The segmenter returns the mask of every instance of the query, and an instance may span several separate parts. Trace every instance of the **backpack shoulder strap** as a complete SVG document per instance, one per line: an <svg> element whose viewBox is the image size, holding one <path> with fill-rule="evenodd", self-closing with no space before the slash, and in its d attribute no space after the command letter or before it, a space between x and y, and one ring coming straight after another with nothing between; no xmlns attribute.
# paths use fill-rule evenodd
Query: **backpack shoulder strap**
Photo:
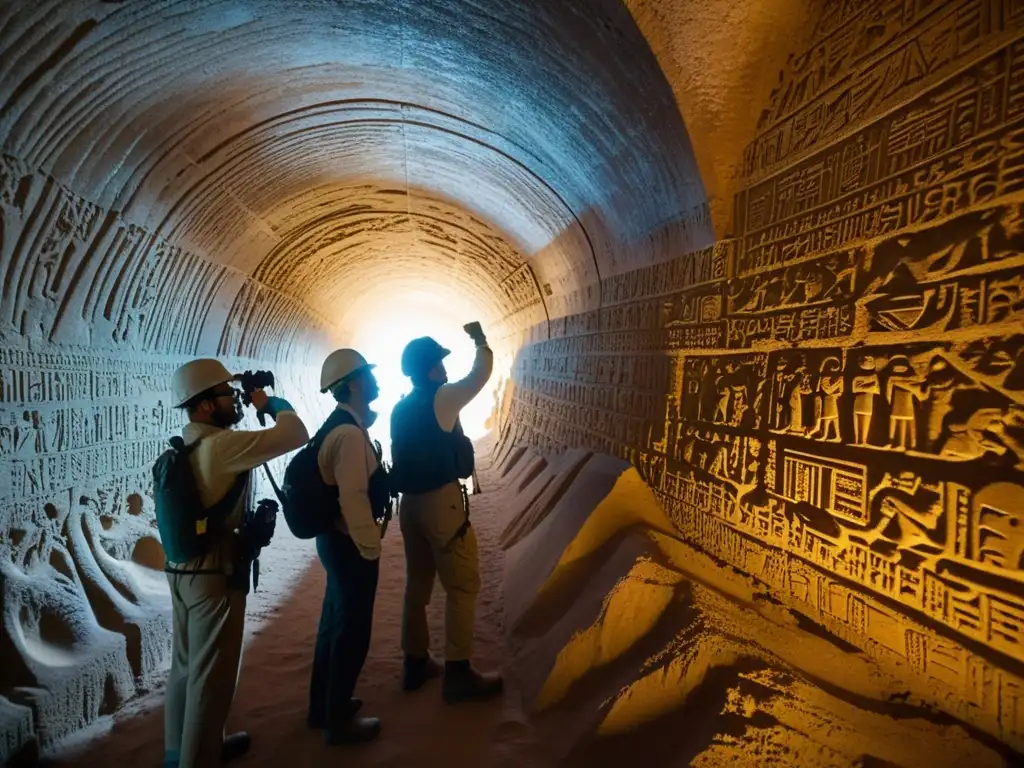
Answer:
<svg viewBox="0 0 1024 768"><path fill-rule="evenodd" d="M170 438L169 443L174 450L185 455L191 454L199 445L202 441L203 437L200 437L191 443L185 443L184 438L178 435L176 435Z"/></svg>
<svg viewBox="0 0 1024 768"><path fill-rule="evenodd" d="M234 509L245 490L248 484L250 477L250 471L239 473L233 485L225 495L217 502L212 506L206 510L208 516L219 523L228 517Z"/></svg>
<svg viewBox="0 0 1024 768"><path fill-rule="evenodd" d="M315 444L317 451L329 433L338 427L347 424L356 425L355 419L348 411L340 409L335 409L314 436L311 443Z"/></svg>
<svg viewBox="0 0 1024 768"><path fill-rule="evenodd" d="M233 485L223 497L205 510L206 515L219 523L228 517L234 509L247 486L251 473L247 471L238 475ZM173 448L186 457L194 451L202 441L202 436L191 443L186 444L181 436L174 436L170 441Z"/></svg>

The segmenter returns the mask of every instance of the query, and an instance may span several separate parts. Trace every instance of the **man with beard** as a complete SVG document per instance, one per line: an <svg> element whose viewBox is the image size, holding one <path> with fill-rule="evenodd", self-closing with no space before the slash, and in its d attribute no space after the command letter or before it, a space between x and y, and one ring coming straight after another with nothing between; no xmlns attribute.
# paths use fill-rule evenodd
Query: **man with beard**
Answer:
<svg viewBox="0 0 1024 768"><path fill-rule="evenodd" d="M173 652L165 699L165 768L210 768L248 751L251 739L244 731L225 737L224 728L235 690L241 657L246 600L251 563L246 561L244 538L239 534L250 499L250 470L302 446L308 439L308 432L289 402L256 389L251 400L259 413L271 414L277 424L268 429L255 431L232 430L242 419L240 392L230 384L236 378L216 359L200 359L184 364L173 375L171 385L174 406L187 412L188 422L172 444L191 469L189 481L205 516L197 519L195 510L183 510L172 503L185 489L161 485L168 476L161 473L166 453L154 468L157 515L168 561L165 567L172 597ZM191 513L183 538L191 536L192 547L179 547L180 540L168 534Z"/></svg>
<svg viewBox="0 0 1024 768"><path fill-rule="evenodd" d="M362 702L352 696L369 648L381 550L381 506L388 501L387 476L367 432L377 415L369 408L380 392L370 364L354 349L342 349L332 352L324 362L321 375L321 392L331 392L338 405L313 439L322 483L336 488L334 527L316 537L317 552L328 577L317 636L311 683L308 722L311 728L323 728L327 745L363 742L376 738L380 732L379 718L356 716Z"/></svg>
<svg viewBox="0 0 1024 768"><path fill-rule="evenodd" d="M476 357L471 372L463 380L449 384L443 360L450 352L429 336L412 340L404 349L401 361L403 373L411 378L414 390L394 407L391 425L393 472L393 487L402 494L399 515L406 557L407 573L402 632L404 657L403 689L414 692L442 671L429 652L429 634L426 614L436 575L446 593L445 632L446 644L442 697L448 703L485 700L501 693L502 683L500 676L479 674L471 665L476 600L480 587L477 538L469 520L468 501L459 480L471 477L474 467L473 445L463 432L458 414L482 390L493 370L493 354L478 323L468 324L465 329L477 345Z"/></svg>

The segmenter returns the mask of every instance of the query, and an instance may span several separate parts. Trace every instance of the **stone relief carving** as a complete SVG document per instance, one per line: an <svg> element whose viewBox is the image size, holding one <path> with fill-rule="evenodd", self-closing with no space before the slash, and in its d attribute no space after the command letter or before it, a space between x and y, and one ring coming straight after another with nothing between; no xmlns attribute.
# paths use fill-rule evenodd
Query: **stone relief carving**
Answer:
<svg viewBox="0 0 1024 768"><path fill-rule="evenodd" d="M893 100L949 74L958 62L1001 46L1014 37L1022 11L1014 0L960 0L952 2L925 0L847 2L838 0L826 3L810 49L792 57L759 121L759 135L745 153L744 174L753 179L777 168L793 155L829 141L837 132L879 112Z"/></svg>
<svg viewBox="0 0 1024 768"><path fill-rule="evenodd" d="M0 568L4 607L0 637L0 691L12 704L30 707L36 731L48 743L110 712L135 692L137 680L164 666L169 650L169 602L153 598L164 587L162 552L154 525L150 490L152 461L179 426L180 414L167 407L166 388L175 365L195 350L206 314L224 278L224 269L161 240L80 198L10 156L0 156L0 523ZM278 308L269 309L272 325L265 333L286 333L285 344L311 324ZM262 360L235 361L239 369L265 367Z"/></svg>
<svg viewBox="0 0 1024 768"><path fill-rule="evenodd" d="M781 597L881 661L909 669L925 698L1022 749L1024 743L1024 453L1024 226L1024 173L1024 49L1019 2L837 2L828 4L814 49L791 63L748 159L749 186L737 196L737 238L721 246L603 281L600 331L580 317L565 319L565 336L527 346L517 360L512 416L521 437L546 451L581 445L634 461L687 539L767 583ZM640 387L660 396L661 414L643 399L601 398L581 372L609 353L634 361L665 360ZM657 299L656 326L650 327L652 297Z"/></svg>

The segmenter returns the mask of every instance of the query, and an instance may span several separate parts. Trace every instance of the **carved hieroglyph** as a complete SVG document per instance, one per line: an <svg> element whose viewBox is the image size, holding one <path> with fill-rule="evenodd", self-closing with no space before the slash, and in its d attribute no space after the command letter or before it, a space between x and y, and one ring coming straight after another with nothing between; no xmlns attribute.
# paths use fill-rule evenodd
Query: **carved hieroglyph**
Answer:
<svg viewBox="0 0 1024 768"><path fill-rule="evenodd" d="M736 198L736 238L695 254L602 281L602 309L553 323L559 335L524 349L517 360L510 432L547 450L583 445L633 460L689 540L768 583L779 597L917 682L916 694L1024 749L1024 190L1024 15L1019 2L874 0L861 3L829 0L810 51L798 53L784 73L746 157L746 187Z"/></svg>
<svg viewBox="0 0 1024 768"><path fill-rule="evenodd" d="M81 727L133 696L138 680L166 664L170 647L169 611L161 548L152 518L151 463L180 426L181 415L169 407L167 390L172 370L197 348L206 316L226 276L225 269L171 245L84 200L10 156L0 157L0 540L3 615L0 633L0 692L18 712L31 711L30 725L47 744ZM276 335L299 361L305 347L315 347L319 325L307 314L300 316L279 300L266 317L253 310L248 322ZM232 359L261 347L242 345L229 352L236 369L260 367L260 361ZM295 365L280 378L286 392L306 374ZM307 384L289 395L299 404L302 391L316 392ZM29 731L23 732L0 755L17 748Z"/></svg>

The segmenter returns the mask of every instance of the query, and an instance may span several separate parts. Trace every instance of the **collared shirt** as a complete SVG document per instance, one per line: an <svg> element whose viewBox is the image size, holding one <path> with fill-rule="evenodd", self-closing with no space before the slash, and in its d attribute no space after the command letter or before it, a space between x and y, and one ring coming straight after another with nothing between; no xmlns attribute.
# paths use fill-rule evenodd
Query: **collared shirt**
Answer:
<svg viewBox="0 0 1024 768"><path fill-rule="evenodd" d="M452 432L461 410L484 388L492 373L494 360L492 350L486 346L478 346L476 352L474 363L468 375L459 381L442 385L434 395L434 413L440 427L447 432Z"/></svg>
<svg viewBox="0 0 1024 768"><path fill-rule="evenodd" d="M318 464L323 481L329 485L336 485L339 490L340 516L334 525L338 530L350 536L363 557L369 561L379 558L381 550L381 529L374 519L369 497L369 478L379 465L367 432L360 417L345 404L339 404L337 409L346 411L354 417L356 425L344 424L335 428L325 437L318 454Z"/></svg>
<svg viewBox="0 0 1024 768"><path fill-rule="evenodd" d="M226 429L203 423L191 422L183 426L182 437L187 445L203 439L189 457L202 503L208 508L223 498L233 486L239 474L254 469L271 460L299 448L310 439L306 427L295 412L286 411L278 414L275 425L267 429L251 431ZM230 543L201 557L180 565L187 569L221 569L231 573ZM223 529L229 532L241 525L251 492L251 479L237 505L224 522ZM224 540L229 543L232 537L225 536Z"/></svg>

